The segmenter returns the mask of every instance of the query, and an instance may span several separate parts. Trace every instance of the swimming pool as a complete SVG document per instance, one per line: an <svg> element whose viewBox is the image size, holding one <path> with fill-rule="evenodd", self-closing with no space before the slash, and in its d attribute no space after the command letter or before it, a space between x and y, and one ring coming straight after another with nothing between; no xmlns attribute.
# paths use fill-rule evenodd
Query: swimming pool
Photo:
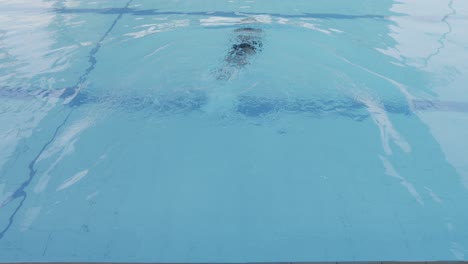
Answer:
<svg viewBox="0 0 468 264"><path fill-rule="evenodd" d="M177 262L436 260L468 260L468 95L466 88L468 81L468 3L462 0L354 1L209 0L197 1L104 0L0 1L0 261L138 261Z"/></svg>

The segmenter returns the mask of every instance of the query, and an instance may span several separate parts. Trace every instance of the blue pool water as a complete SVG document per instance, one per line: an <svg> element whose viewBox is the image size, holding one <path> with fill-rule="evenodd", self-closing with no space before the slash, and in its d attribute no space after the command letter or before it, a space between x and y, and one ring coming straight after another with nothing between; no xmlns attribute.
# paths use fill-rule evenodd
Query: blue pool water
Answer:
<svg viewBox="0 0 468 264"><path fill-rule="evenodd" d="M464 0L330 0L326 1L242 0L159 1L145 0L0 0L0 261L142 261L175 262L304 261L439 260L468 260L468 14L468 3Z"/></svg>

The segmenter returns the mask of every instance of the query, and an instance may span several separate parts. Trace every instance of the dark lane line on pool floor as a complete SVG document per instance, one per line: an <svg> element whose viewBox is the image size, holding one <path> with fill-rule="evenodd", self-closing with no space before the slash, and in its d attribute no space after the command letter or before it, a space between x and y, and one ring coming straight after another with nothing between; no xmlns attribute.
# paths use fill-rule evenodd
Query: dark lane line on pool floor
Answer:
<svg viewBox="0 0 468 264"><path fill-rule="evenodd" d="M27 179L7 198L0 205L0 209L4 208L5 206L18 199L22 198L21 202L18 205L8 219L8 223L0 232L0 240L2 239L13 224L16 215L23 206L28 194L25 189L28 187L36 175L37 171L35 166L38 159L47 148L55 139L62 127L65 126L68 120L75 108L68 108L70 109L63 120L58 124L53 135L43 146L39 152L29 164L29 174ZM89 75L95 68L97 62L96 55L101 48L101 44L114 28L124 14L122 13L117 16L106 31L101 37L94 48L90 51L88 61L90 65L80 77L75 85L69 88L64 89L59 97L65 101L64 105L66 105L73 102L74 98L79 94ZM129 0L126 4L124 8L128 8L129 6L134 0ZM47 96L50 92L45 92Z"/></svg>
<svg viewBox="0 0 468 264"><path fill-rule="evenodd" d="M364 103L350 97L345 97L337 99L290 99L242 95L236 98L234 104L234 111L248 117L257 117L282 112L299 114L304 113L320 115L325 114L335 114L341 116L361 119L369 116L369 112L365 112L367 107ZM85 105L94 104L124 110L129 112L146 111L164 113L184 113L202 110L210 101L208 94L198 91L188 91L182 96L174 95L153 97L143 96L97 96L82 90L67 106L75 108ZM382 109L391 114L411 115L415 112L441 112L468 113L468 102L419 99L410 100L411 106L406 102L382 100L380 104ZM8 89L4 86L0 91L0 98L4 98L16 100L34 100L40 98L59 97L63 90L52 91L46 90L31 92L18 89ZM359 115L355 114L360 111Z"/></svg>

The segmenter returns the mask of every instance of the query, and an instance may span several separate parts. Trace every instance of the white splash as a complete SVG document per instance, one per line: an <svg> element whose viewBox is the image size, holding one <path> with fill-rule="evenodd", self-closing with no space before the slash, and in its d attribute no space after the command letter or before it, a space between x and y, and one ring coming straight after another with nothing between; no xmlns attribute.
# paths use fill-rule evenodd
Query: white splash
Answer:
<svg viewBox="0 0 468 264"><path fill-rule="evenodd" d="M411 183L407 181L404 177L399 174L398 173L387 158L380 156L380 158L384 166L385 170L385 172L387 175L397 179L400 180L400 184L405 187L410 194L420 205L424 206L424 203L420 195Z"/></svg>
<svg viewBox="0 0 468 264"><path fill-rule="evenodd" d="M263 24L271 24L273 20L271 16L269 15L255 15L251 17L253 18L255 22ZM249 19L247 19L247 23L249 23Z"/></svg>
<svg viewBox="0 0 468 264"><path fill-rule="evenodd" d="M134 27L136 29L140 28L144 28L145 29L139 31L130 33L124 34L124 36L129 36L135 38L141 38L152 34L170 31L180 28L186 27L190 25L190 21L188 19L185 19L181 20L176 20L169 22L163 23L147 24Z"/></svg>
<svg viewBox="0 0 468 264"><path fill-rule="evenodd" d="M334 33L343 33L343 31L337 29L331 28L322 28L319 23L319 20L313 19L302 18L301 21L292 21L288 19L280 17L276 22L277 23L283 25L287 25L300 27L309 29L329 35L333 34ZM317 23L311 23L311 21L317 21ZM308 22L303 22L303 21L307 21Z"/></svg>
<svg viewBox="0 0 468 264"><path fill-rule="evenodd" d="M204 19L200 19L200 24L203 26L230 26L244 24L268 24L272 23L272 19L271 16L267 15L253 15L255 16L243 17L239 17L235 18L231 17L225 17L215 16Z"/></svg>
<svg viewBox="0 0 468 264"><path fill-rule="evenodd" d="M279 18L277 22L279 24L288 24L289 23L289 19L283 18Z"/></svg>
<svg viewBox="0 0 468 264"><path fill-rule="evenodd" d="M225 17L213 16L215 17L211 17L204 19L200 19L200 24L203 26L227 26L232 25L241 24L242 18L237 18Z"/></svg>
<svg viewBox="0 0 468 264"><path fill-rule="evenodd" d="M89 170L87 169L77 173L73 176L68 179L57 188L57 191L60 191L70 187L78 182L88 174Z"/></svg>

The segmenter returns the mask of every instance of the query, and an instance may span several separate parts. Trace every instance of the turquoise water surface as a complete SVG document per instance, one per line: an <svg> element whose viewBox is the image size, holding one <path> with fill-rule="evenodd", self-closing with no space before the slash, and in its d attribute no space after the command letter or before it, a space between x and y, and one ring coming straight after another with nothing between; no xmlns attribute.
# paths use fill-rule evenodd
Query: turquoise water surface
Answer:
<svg viewBox="0 0 468 264"><path fill-rule="evenodd" d="M464 0L293 0L159 0L0 0L0 261L120 261L185 262L300 261L445 260L468 260L468 2Z"/></svg>

